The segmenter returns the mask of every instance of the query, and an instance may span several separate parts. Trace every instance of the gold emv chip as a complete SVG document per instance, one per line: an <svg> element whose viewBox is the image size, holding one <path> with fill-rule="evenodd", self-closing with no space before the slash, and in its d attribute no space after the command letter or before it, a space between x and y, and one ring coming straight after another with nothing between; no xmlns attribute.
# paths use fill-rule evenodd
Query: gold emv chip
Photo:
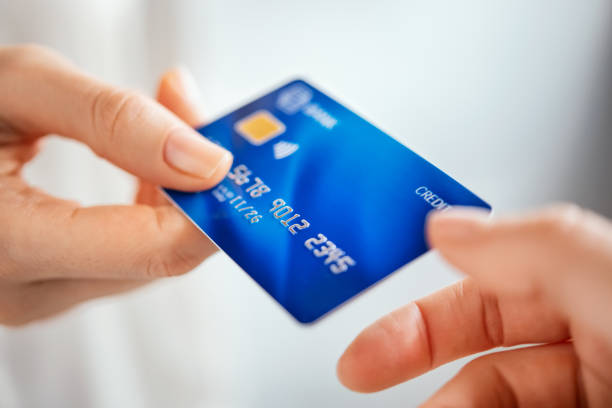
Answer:
<svg viewBox="0 0 612 408"><path fill-rule="evenodd" d="M253 145L261 145L273 138L285 132L286 129L284 124L266 110L259 110L249 115L235 123L234 127L236 131Z"/></svg>

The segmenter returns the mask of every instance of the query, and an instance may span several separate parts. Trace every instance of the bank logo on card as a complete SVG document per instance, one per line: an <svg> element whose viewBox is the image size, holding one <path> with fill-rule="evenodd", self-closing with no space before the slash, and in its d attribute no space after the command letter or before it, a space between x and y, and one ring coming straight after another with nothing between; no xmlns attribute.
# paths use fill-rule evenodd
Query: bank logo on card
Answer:
<svg viewBox="0 0 612 408"><path fill-rule="evenodd" d="M235 123L234 127L237 132L253 145L259 146L276 137L284 133L286 129L285 125L281 122L268 111L266 110L258 110Z"/></svg>
<svg viewBox="0 0 612 408"><path fill-rule="evenodd" d="M279 93L276 103L277 108L283 112L289 115L295 114L311 101L313 94L311 90L302 84L297 83L288 87Z"/></svg>
<svg viewBox="0 0 612 408"><path fill-rule="evenodd" d="M297 144L284 141L280 141L273 145L273 151L275 159L279 160L287 157L293 154L299 149L299 145Z"/></svg>

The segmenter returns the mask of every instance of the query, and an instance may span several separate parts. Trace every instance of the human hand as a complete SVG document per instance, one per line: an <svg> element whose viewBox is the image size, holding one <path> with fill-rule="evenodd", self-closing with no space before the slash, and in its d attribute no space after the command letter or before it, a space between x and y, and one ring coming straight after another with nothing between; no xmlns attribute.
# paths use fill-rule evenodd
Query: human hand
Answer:
<svg viewBox="0 0 612 408"><path fill-rule="evenodd" d="M232 157L229 152L203 138L188 125L202 124L200 105L194 100L190 77L180 70L171 71L162 78L157 97L168 109L142 95L113 87L84 74L52 51L36 46L0 47L0 232L0 324L18 325L55 314L85 300L129 290L155 278L181 274L190 270L215 251L215 246L163 198L155 186L160 185L190 191L207 189L221 181L231 166ZM28 185L20 175L22 166L36 154L38 140L51 133L75 139L86 144L98 155L142 179L135 205L82 207L77 203L53 197Z"/></svg>
<svg viewBox="0 0 612 408"><path fill-rule="evenodd" d="M378 391L418 376L455 359L494 348L528 344L532 346L489 354L472 360L422 407L612 407L612 226L608 220L573 206L560 206L524 216L492 219L482 211L465 209L433 214L428 219L427 232L429 243L448 261L470 277L393 312L364 330L345 351L336 369L342 383L353 390L364 392Z"/></svg>

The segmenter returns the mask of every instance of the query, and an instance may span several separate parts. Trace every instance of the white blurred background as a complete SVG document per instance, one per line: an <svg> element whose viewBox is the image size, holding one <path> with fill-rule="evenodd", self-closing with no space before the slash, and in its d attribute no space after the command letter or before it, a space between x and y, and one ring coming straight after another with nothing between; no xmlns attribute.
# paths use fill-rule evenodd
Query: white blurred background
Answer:
<svg viewBox="0 0 612 408"><path fill-rule="evenodd" d="M153 92L157 77L167 68L181 63L195 72L212 119L296 75L306 77L445 170L489 201L500 214L557 201L573 201L612 217L612 3L608 0L468 0L462 1L416 0L217 1L69 0L0 0L0 44L35 42L55 47L88 71L116 84ZM127 295L90 302L56 318L19 329L0 329L0 406L5 407L413 407L425 399L454 374L465 361L450 364L413 381L373 395L358 395L343 388L335 378L335 363L342 351L361 328L398 306L461 278L433 253L422 258L311 327L300 327L223 254L217 254L187 276L165 280ZM50 191L91 204L130 201L133 188L132 178L98 159L82 146L56 138L27 170L28 179Z"/></svg>

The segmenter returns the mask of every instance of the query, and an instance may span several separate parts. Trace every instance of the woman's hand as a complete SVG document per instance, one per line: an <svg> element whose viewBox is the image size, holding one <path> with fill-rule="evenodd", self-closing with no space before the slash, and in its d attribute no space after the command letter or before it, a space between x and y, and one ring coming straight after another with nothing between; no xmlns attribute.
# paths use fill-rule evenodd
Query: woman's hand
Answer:
<svg viewBox="0 0 612 408"><path fill-rule="evenodd" d="M160 84L158 99L166 108L145 96L113 87L84 74L54 52L36 46L0 47L0 324L17 325L55 314L85 300L128 290L156 278L181 274L190 270L215 251L215 247L183 216L165 201L154 186L159 185L190 191L210 188L221 181L231 166L232 157L229 152L203 138L189 126L202 123L202 114L194 93L192 78L179 69L166 74ZM38 140L48 134L59 134L85 143L97 154L140 178L141 182L135 205L82 207L77 203L52 197L28 185L20 176L21 169L36 153Z"/></svg>
<svg viewBox="0 0 612 408"><path fill-rule="evenodd" d="M449 262L469 275L467 279L397 310L365 329L347 349L338 364L338 377L350 389L365 392L375 392L413 378L455 359L494 348L531 344L527 347L485 355L470 362L422 407L612 407L612 225L604 218L572 206L560 206L525 216L491 219L483 212L469 209L431 215L427 229L429 242Z"/></svg>

